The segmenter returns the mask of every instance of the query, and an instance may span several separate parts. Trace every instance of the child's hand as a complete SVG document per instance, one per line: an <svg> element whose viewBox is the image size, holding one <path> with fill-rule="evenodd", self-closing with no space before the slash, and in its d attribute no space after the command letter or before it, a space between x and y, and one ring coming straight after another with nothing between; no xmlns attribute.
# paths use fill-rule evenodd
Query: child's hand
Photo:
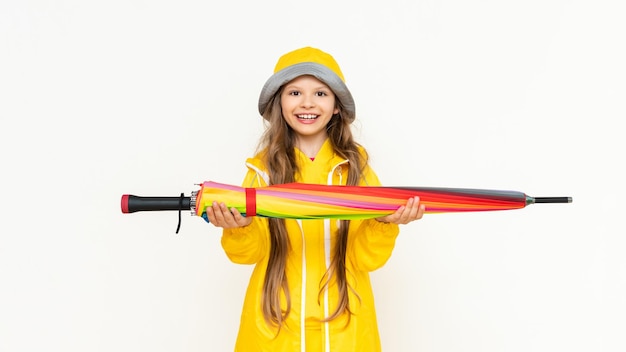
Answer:
<svg viewBox="0 0 626 352"><path fill-rule="evenodd" d="M415 198L410 198L405 206L401 206L397 211L392 214L382 217L376 218L377 221L399 224L407 224L413 221L421 219L423 217L425 210L425 206L420 204L419 197L413 197Z"/></svg>
<svg viewBox="0 0 626 352"><path fill-rule="evenodd" d="M210 223L217 227L221 227L225 229L231 228L242 227L249 225L252 221L252 217L245 217L240 214L235 208L227 209L226 205L223 203L218 204L217 202L213 202L212 206L206 208L206 213Z"/></svg>

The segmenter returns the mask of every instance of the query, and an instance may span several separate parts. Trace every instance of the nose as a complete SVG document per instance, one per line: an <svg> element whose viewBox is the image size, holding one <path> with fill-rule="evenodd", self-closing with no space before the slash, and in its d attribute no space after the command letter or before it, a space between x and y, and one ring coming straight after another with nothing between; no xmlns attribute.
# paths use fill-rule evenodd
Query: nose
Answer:
<svg viewBox="0 0 626 352"><path fill-rule="evenodd" d="M301 104L303 108L311 108L315 106L315 96L311 94L304 94L303 93L302 98L303 96Z"/></svg>

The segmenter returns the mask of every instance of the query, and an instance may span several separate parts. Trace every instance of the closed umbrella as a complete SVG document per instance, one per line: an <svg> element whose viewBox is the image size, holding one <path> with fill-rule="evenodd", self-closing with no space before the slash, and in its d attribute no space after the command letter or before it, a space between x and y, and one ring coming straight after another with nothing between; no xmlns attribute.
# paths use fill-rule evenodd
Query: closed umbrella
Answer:
<svg viewBox="0 0 626 352"><path fill-rule="evenodd" d="M246 216L259 216L290 219L361 219L381 217L393 213L411 197L419 196L421 205L425 205L425 213L470 212L521 209L531 204L546 203L572 203L572 197L532 197L518 191L459 188L425 187L346 186L297 183L280 184L253 188L247 188L209 181L200 184L200 189L187 197L183 194L177 197L149 197L126 194L122 196L121 207L123 214L144 211L179 211L186 210L190 210L206 219L205 209L215 201L224 202L229 209L233 207Z"/></svg>

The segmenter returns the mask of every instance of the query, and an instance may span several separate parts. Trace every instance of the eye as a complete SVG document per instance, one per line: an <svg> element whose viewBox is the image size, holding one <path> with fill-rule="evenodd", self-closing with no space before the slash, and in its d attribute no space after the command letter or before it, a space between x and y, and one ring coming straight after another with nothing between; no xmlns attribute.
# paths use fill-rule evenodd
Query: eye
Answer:
<svg viewBox="0 0 626 352"><path fill-rule="evenodd" d="M289 91L288 94L288 95L297 96L301 95L302 94L298 91L294 90L293 91Z"/></svg>
<svg viewBox="0 0 626 352"><path fill-rule="evenodd" d="M316 91L316 96L323 97L323 96L327 96L328 94L324 91L318 91L317 93Z"/></svg>

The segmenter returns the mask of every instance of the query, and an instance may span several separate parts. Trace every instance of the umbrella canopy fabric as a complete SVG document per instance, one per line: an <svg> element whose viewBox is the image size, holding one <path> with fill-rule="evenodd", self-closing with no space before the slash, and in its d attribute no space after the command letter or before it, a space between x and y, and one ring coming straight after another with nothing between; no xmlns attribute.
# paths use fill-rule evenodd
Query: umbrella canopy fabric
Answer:
<svg viewBox="0 0 626 352"><path fill-rule="evenodd" d="M357 219L374 218L390 214L406 203L409 198L418 196L427 213L462 212L492 211L518 209L534 203L571 203L571 197L533 198L521 192L494 190L455 188L344 186L292 183L253 188L246 188L209 181L205 181L196 195L195 208L196 215L206 217L205 210L215 201L225 203L228 208L233 207L246 216L259 216L294 219Z"/></svg>

